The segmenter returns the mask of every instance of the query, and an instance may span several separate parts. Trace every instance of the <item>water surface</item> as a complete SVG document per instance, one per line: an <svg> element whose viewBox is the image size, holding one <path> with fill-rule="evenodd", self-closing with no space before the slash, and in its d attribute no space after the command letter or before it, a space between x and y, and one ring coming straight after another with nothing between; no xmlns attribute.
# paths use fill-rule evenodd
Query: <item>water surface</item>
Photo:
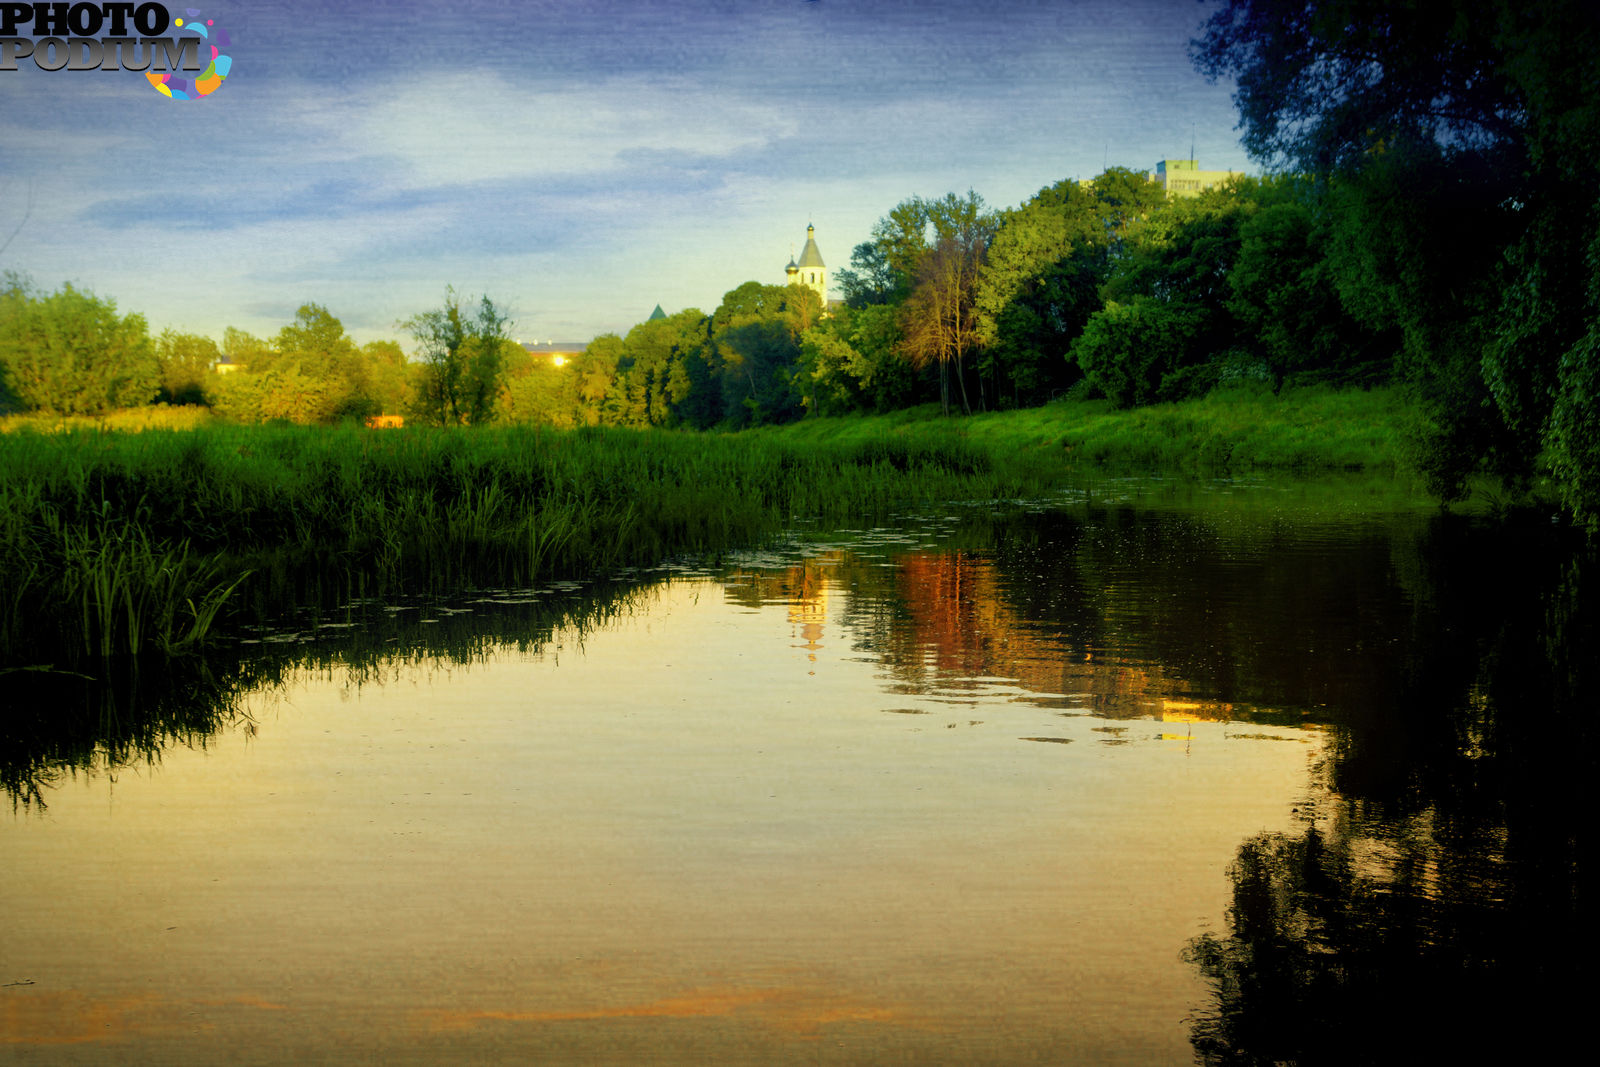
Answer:
<svg viewBox="0 0 1600 1067"><path fill-rule="evenodd" d="M190 688L220 712L208 727L185 720L181 679L117 705L117 720L154 715L145 743L14 741L8 781L23 800L0 827L6 875L0 882L0 1043L15 1062L853 1062L1130 1063L1375 1058L1361 1020L1401 1029L1386 1047L1409 1054L1452 1046L1446 1027L1384 1006L1406 982L1477 999L1560 985L1577 965L1550 937L1577 909L1576 829L1559 815L1561 756L1530 772L1519 747L1559 725L1593 627L1579 588L1586 559L1534 532L1412 515L1365 517L1247 494L1185 491L991 516L964 509L671 570L614 588L480 591L447 603L363 605L261 628ZM105 694L81 697L106 727Z"/></svg>

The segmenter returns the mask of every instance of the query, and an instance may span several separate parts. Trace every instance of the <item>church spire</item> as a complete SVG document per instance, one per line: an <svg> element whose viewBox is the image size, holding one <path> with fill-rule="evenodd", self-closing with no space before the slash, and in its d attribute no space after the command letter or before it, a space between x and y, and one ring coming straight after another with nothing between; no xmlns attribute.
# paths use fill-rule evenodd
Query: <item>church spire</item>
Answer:
<svg viewBox="0 0 1600 1067"><path fill-rule="evenodd" d="M787 280L790 284L801 284L817 292L823 308L827 308L827 291L826 268L815 239L815 227L808 222L807 231L807 238L797 263L791 254L790 265L786 268Z"/></svg>

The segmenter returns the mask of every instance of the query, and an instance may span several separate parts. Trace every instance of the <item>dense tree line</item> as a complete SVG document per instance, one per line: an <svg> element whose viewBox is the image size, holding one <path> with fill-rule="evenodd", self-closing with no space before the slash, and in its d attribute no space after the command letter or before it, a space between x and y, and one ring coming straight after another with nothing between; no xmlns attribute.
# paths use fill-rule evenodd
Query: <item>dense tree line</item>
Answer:
<svg viewBox="0 0 1600 1067"><path fill-rule="evenodd" d="M1487 469L1515 486L1546 470L1573 512L1593 524L1600 514L1600 198L1592 176L1600 134L1600 10L1587 0L1374 3L1370 0L1229 0L1208 22L1193 48L1196 63L1207 75L1235 77L1245 147L1268 166L1314 177L1330 277L1343 308L1365 329L1396 338L1401 369L1429 409L1421 460L1442 496L1459 495L1467 475Z"/></svg>

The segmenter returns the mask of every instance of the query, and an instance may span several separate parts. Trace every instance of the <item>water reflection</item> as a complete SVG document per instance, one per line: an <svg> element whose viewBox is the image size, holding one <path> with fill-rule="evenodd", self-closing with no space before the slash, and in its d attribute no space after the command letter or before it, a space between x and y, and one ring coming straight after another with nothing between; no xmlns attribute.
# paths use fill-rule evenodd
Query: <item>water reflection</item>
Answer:
<svg viewBox="0 0 1600 1067"><path fill-rule="evenodd" d="M587 633L633 611L647 594L639 581L620 576L604 583L561 582L534 589L485 589L445 600L434 598L347 601L330 608L270 613L258 624L240 627L237 639L205 655L158 661L127 658L102 663L97 674L45 669L0 671L7 707L0 721L0 782L15 809L47 806L50 788L79 775L114 775L121 770L155 764L169 746L203 748L214 734L234 727L253 734L256 725L243 704L246 695L283 689L286 679L311 671L335 677L348 689L377 685L417 668L464 666L510 652L526 654L565 644L578 648Z"/></svg>
<svg viewBox="0 0 1600 1067"><path fill-rule="evenodd" d="M1418 605L1406 629L1399 685L1366 705L1348 708L1296 832L1264 834L1245 842L1229 871L1234 893L1226 934L1198 937L1187 953L1213 987L1212 1003L1195 1015L1193 1042L1207 1063L1492 1062L1563 1056L1581 1039L1593 939L1587 933L1589 795L1595 772L1590 726L1600 645L1596 641L1593 551L1569 552L1547 531L1440 521L1396 554Z"/></svg>
<svg viewBox="0 0 1600 1067"><path fill-rule="evenodd" d="M1162 513L1129 505L1074 512L1047 512L934 528L935 544L869 543L818 550L799 563L736 570L728 579L728 601L745 605L786 604L808 641L820 641L829 590L847 591L840 622L859 650L884 664L895 692L958 705L1003 692L1022 702L1117 719L1157 718L1170 722L1257 722L1299 726L1328 721L1396 690L1405 664L1400 650L1413 613L1413 591L1395 577L1394 553L1407 552L1422 520L1401 517L1385 523L1309 523L1269 517L1255 521Z"/></svg>
<svg viewBox="0 0 1600 1067"><path fill-rule="evenodd" d="M0 935L0 974L8 1041L25 1046L122 1039L146 1058L183 1063L256 1048L323 1047L336 1040L389 1061L642 1058L731 1062L931 1060L1301 1062L1479 1058L1574 1029L1586 885L1580 883L1594 662L1593 555L1549 528L1411 516L1358 521L1201 504L1116 504L994 516L955 512L897 528L833 535L599 586L480 591L447 600L350 604L254 627L224 654L106 680L12 674L0 773L20 814L4 829L14 872L0 902L17 921ZM129 782L115 805L83 779L148 766L166 751L172 780ZM66 856L104 854L116 875L74 885L59 868ZM196 1016L229 1037L196 1046L175 1021ZM1505 1022L1504 1004L1542 1028L1530 1036Z"/></svg>

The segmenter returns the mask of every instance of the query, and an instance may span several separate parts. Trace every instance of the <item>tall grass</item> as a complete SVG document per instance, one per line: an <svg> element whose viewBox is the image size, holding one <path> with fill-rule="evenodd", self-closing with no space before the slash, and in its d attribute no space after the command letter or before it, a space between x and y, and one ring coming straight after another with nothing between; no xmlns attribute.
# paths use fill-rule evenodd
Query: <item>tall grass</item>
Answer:
<svg viewBox="0 0 1600 1067"><path fill-rule="evenodd" d="M1400 439L1407 413L1397 393L1308 391L1281 396L1244 390L1186 403L1115 412L1102 402L1071 402L1025 411L949 420L923 408L884 416L817 420L730 435L608 429L557 431L529 427L457 430L203 426L132 433L70 427L0 433L0 664L56 663L149 651L176 653L198 646L231 609L269 611L310 599L402 589L440 591L476 582L525 583L750 543L801 520L870 519L911 504L958 499L1006 500L1033 494L1090 470L1151 470L1199 473L1362 471L1390 480L1403 469Z"/></svg>
<svg viewBox="0 0 1600 1067"><path fill-rule="evenodd" d="M152 650L179 652L205 640L226 604L242 599L257 606L331 592L450 588L473 582L514 583L656 561L665 555L746 544L801 519L867 517L920 500L1015 497L1030 483L955 440L936 447L892 442L803 445L770 437L603 430L556 432L522 428L461 431L212 427L195 431L15 433L0 436L0 644L9 662L55 662Z"/></svg>

